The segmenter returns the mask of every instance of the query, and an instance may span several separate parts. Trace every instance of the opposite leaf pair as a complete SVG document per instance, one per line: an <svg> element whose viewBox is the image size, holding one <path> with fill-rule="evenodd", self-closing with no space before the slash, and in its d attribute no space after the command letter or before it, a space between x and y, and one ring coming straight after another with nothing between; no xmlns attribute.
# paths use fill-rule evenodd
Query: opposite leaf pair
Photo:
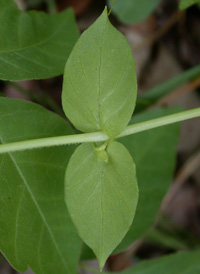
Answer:
<svg viewBox="0 0 200 274"><path fill-rule="evenodd" d="M62 99L64 111L76 128L84 132L104 131L112 139L123 131L130 120L134 109L137 89L135 67L131 49L127 41L122 34L113 27L108 20L107 8L100 17L80 38L74 48L67 62L65 70ZM83 144L77 148L70 161L66 172L65 185L65 192L66 202L71 216L81 237L97 256L101 270L107 258L123 238L129 229L133 220L138 199L138 190L134 163L129 153L123 145L112 141L98 148L93 144Z"/></svg>

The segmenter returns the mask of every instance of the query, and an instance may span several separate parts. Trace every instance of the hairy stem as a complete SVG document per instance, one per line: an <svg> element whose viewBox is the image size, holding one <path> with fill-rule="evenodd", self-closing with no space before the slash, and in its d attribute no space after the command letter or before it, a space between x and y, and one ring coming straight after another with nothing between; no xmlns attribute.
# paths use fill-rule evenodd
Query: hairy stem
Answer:
<svg viewBox="0 0 200 274"><path fill-rule="evenodd" d="M37 139L24 141L5 144L0 144L0 154L10 152L19 151L38 148L56 146L61 145L81 143L96 142L106 141L110 139L105 133L101 132L96 132L92 133L86 133L74 135L60 136L56 137L52 137ZM122 133L115 137L115 139L134 134L151 129L170 124L186 120L197 117L200 117L200 107L195 109L189 110L170 115L139 123L127 126L127 127Z"/></svg>
<svg viewBox="0 0 200 274"><path fill-rule="evenodd" d="M154 119L147 121L135 124L136 125L130 125L119 135L116 137L118 138L126 136L140 132L155 128L166 125L171 124L182 121L198 117L200 117L200 108L196 108L196 109L189 110L169 115L159 118Z"/></svg>

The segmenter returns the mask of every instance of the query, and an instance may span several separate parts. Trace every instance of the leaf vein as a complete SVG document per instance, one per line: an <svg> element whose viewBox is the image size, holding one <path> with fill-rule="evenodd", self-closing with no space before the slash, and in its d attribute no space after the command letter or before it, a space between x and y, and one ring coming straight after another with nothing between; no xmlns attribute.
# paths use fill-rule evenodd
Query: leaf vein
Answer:
<svg viewBox="0 0 200 274"><path fill-rule="evenodd" d="M36 199L24 176L17 164L15 160L15 159L11 153L8 153L8 154L13 162L14 165L21 178L24 183L24 184L32 199L38 211L40 216L48 231L54 245L59 255L64 266L67 271L69 271L69 268L67 264L65 259L60 251L56 241L50 227L49 226L47 221L43 213L40 208ZM3 144L4 142L0 136L0 139Z"/></svg>

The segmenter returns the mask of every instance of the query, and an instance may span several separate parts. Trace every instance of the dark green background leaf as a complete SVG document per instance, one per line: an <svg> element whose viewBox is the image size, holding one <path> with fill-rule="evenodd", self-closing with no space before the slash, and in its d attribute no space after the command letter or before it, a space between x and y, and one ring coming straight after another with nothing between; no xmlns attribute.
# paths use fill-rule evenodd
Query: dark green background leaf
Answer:
<svg viewBox="0 0 200 274"><path fill-rule="evenodd" d="M135 66L132 53L130 46L124 36L116 29L109 22L106 8L97 21L86 31L82 35L76 44L67 62L65 69L62 98L63 108L67 116L77 129L86 132L92 132L102 130L112 137L119 134L126 126L131 118L134 109L137 90Z"/></svg>
<svg viewBox="0 0 200 274"><path fill-rule="evenodd" d="M113 8L113 12L121 22L129 24L136 23L145 19L152 13L158 4L161 0L116 0L115 4ZM109 7L111 5L113 1L112 0L108 0Z"/></svg>
<svg viewBox="0 0 200 274"><path fill-rule="evenodd" d="M200 252L199 250L191 252L183 253L182 252L164 256L156 259L153 259L139 263L132 267L124 271L120 272L112 272L112 273L113 274L120 274L118 273L125 274L172 274L196 274L200 273ZM102 274L111 274L111 273L106 273L105 272Z"/></svg>
<svg viewBox="0 0 200 274"><path fill-rule="evenodd" d="M65 146L5 154L0 155L0 249L15 269L24 272L28 266L33 270L35 274L72 274L77 273L77 265L81 243L79 238L68 214L64 201L64 173L70 157L74 149L74 146ZM5 143L30 139L71 134L71 130L64 120L58 116L33 103L5 98L0 98L0 143Z"/></svg>
<svg viewBox="0 0 200 274"><path fill-rule="evenodd" d="M94 148L92 144L83 144L78 147L70 160L67 168L65 182L65 192L66 202L68 206L69 212L74 222L81 237L92 249L98 258L100 269L102 269L107 258L116 247L128 231L133 220L138 199L138 190L134 163L129 153L123 145L117 142L111 142L105 151L97 152ZM104 155L106 160L101 160Z"/></svg>
<svg viewBox="0 0 200 274"><path fill-rule="evenodd" d="M200 0L180 0L179 5L179 9L181 10L186 9L195 4L196 4L200 3Z"/></svg>
<svg viewBox="0 0 200 274"><path fill-rule="evenodd" d="M200 273L200 251L194 251L196 252L180 253L164 256L160 258L147 261L140 263L137 265L125 271L121 272L121 274L158 274L156 273L163 274L196 274Z"/></svg>
<svg viewBox="0 0 200 274"><path fill-rule="evenodd" d="M70 9L55 15L50 15L37 11L23 12L19 11L15 3L11 0L0 0L0 79L16 80L49 78L63 73L65 64L71 50L79 35L72 10Z"/></svg>
<svg viewBox="0 0 200 274"><path fill-rule="evenodd" d="M175 167L176 157L176 149L179 137L179 124L174 124L162 127L133 135L127 136L120 140L127 148L131 154L135 162L136 166L137 176L140 195L136 213L133 225L120 246L119 245L119 250L126 248L134 241L142 236L153 223L157 212L161 204L163 198L172 181L173 172ZM181 109L159 109L141 114L132 119L131 123L136 123L171 114Z"/></svg>

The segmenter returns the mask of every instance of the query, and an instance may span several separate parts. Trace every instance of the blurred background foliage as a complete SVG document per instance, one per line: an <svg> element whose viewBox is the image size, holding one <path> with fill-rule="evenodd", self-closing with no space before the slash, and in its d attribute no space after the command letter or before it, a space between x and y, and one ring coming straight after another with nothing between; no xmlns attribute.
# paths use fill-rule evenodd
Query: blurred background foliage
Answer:
<svg viewBox="0 0 200 274"><path fill-rule="evenodd" d="M144 186L144 196L142 196L143 188L141 188L141 198L136 216L135 225L117 250L121 252L110 257L107 263L107 271L121 271L145 259L157 258L167 254L175 254L173 252L197 250L200 246L200 118L182 123L179 136L179 125L167 127L139 134L121 141L130 149L137 165L139 181ZM126 36L131 46L135 58L138 81L138 96L136 109L133 118L133 122L140 121L164 115L177 111L181 108L189 109L200 106L200 1L191 0L116 0L109 20ZM39 80L26 80L18 82L0 81L0 96L25 99L38 103L51 110L63 116L61 105L62 75L51 78ZM59 12L71 6L74 8L78 27L81 33L90 26L100 14L106 4L110 7L112 1L96 0L15 0L19 8L24 11L33 9L45 11L52 14ZM16 273L2 257L0 257L0 274ZM82 253L82 260L93 259L93 253L85 246ZM80 269L80 273L90 273L89 270ZM89 261L89 265L96 265L96 261ZM195 267L190 273L199 273ZM145 143L145 148L142 152L142 147ZM184 258L180 257L180 264ZM31 273L29 269L26 273ZM177 274L182 272L172 272Z"/></svg>

